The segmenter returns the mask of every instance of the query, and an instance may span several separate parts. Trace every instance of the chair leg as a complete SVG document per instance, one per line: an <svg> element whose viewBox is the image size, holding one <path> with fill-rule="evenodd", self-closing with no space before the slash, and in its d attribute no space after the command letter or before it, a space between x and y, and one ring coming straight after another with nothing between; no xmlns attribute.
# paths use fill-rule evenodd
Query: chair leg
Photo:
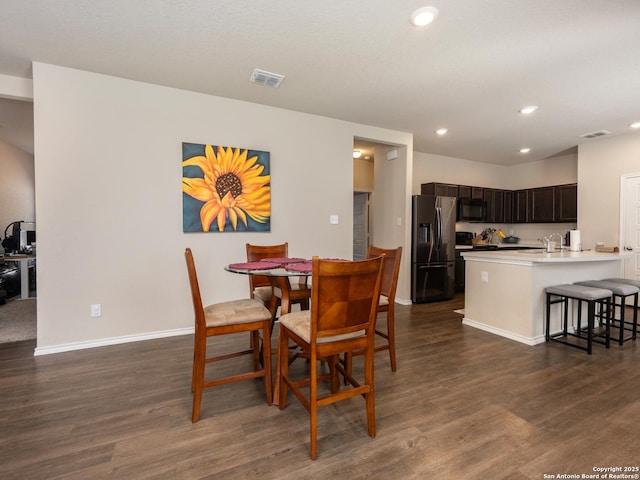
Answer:
<svg viewBox="0 0 640 480"><path fill-rule="evenodd" d="M192 416L192 423L195 423L199 421L200 410L203 390L205 364L206 350L206 336L203 341L201 340L196 340L196 345L194 355L192 383L193 393Z"/></svg>
<svg viewBox="0 0 640 480"><path fill-rule="evenodd" d="M263 327L263 340L262 353L263 357L262 360L264 371L264 381L268 406L273 404L273 400L272 396L273 394L273 387L271 375L271 321L267 321ZM259 344L256 344L255 352L260 350Z"/></svg>
<svg viewBox="0 0 640 480"><path fill-rule="evenodd" d="M284 328L281 324L280 328L278 348L278 362L279 366L276 373L278 375L279 389L279 410L286 408L287 392L288 387L285 379L288 375L288 339L284 330Z"/></svg>
<svg viewBox="0 0 640 480"><path fill-rule="evenodd" d="M310 420L310 456L313 461L317 458L317 378L317 360L315 351L311 354L310 365L310 389L309 396L310 406L309 410Z"/></svg>
<svg viewBox="0 0 640 480"><path fill-rule="evenodd" d="M392 372L396 372L396 360L395 337L395 327L394 312L390 310L387 313L387 331L389 348L389 352L391 368Z"/></svg>
<svg viewBox="0 0 640 480"><path fill-rule="evenodd" d="M365 395L366 406L367 424L368 433L370 437L375 437L376 433L375 408L374 383L374 350L372 347L365 350L365 371L364 369L365 384L369 387L369 391Z"/></svg>
<svg viewBox="0 0 640 480"><path fill-rule="evenodd" d="M343 361L344 365L344 369L347 375L350 376L352 375L353 356L353 352L345 352L344 355L344 359ZM347 377L345 377L343 381L344 385L348 385Z"/></svg>

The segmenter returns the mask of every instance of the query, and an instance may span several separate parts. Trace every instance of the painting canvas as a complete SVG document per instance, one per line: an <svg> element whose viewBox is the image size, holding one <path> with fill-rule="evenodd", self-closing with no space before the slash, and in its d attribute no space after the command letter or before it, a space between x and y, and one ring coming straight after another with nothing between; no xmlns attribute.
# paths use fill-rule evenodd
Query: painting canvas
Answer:
<svg viewBox="0 0 640 480"><path fill-rule="evenodd" d="M183 228L183 232L201 232L270 231L271 206L269 152L205 144L182 143L182 156Z"/></svg>

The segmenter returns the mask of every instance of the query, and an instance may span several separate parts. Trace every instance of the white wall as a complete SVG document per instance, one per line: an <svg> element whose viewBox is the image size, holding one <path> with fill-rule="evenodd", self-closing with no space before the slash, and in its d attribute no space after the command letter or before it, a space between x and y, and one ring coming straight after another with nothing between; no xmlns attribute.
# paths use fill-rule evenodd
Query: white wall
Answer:
<svg viewBox="0 0 640 480"><path fill-rule="evenodd" d="M411 187L413 194L419 194L421 183L436 182L514 190L543 186L573 183L577 182L577 152L566 153L542 160L511 166L496 165L437 155L414 152L414 172ZM457 230L479 233L488 227L504 230L508 234L512 234L519 237L523 243L536 242L538 238L557 233L564 234L568 229L577 228L575 223L559 224L555 223L543 224L508 224L459 222L456 226Z"/></svg>
<svg viewBox="0 0 640 480"><path fill-rule="evenodd" d="M354 172L354 181L353 190L359 192L372 192L374 189L374 164L372 160L365 160L361 158L353 160Z"/></svg>
<svg viewBox="0 0 640 480"><path fill-rule="evenodd" d="M9 223L20 220L35 221L34 157L3 141L0 141L0 229L0 235L4 240L4 229ZM0 245L0 252L5 251Z"/></svg>
<svg viewBox="0 0 640 480"><path fill-rule="evenodd" d="M320 256L352 258L353 137L367 138L386 143L412 145L412 135L326 118L34 62L33 70L35 135L36 209L38 213L38 354L188 331L193 323L183 252L188 245L194 250L204 297L207 303L248 296L248 278L223 271L224 264L245 259L245 242L268 244L289 241L290 254L303 257ZM271 153L272 232L187 234L182 233L181 148L181 141L266 150ZM406 216L405 205L408 192L406 179L403 188L390 193L387 201L400 210L391 216ZM90 318L90 304L102 303L102 317ZM339 215L339 225L329 225L329 215ZM413 161L408 153L405 162Z"/></svg>
<svg viewBox="0 0 640 480"><path fill-rule="evenodd" d="M611 246L619 246L620 210L620 184L622 175L640 173L640 133L633 133L594 140L579 147L578 154L578 227L581 231L581 238L584 248L594 248L596 242L602 241Z"/></svg>
<svg viewBox="0 0 640 480"><path fill-rule="evenodd" d="M412 194L419 194L421 183L435 182L503 189L522 189L542 186L575 183L577 179L577 153L568 153L537 161L510 166L483 163L446 156L415 152L414 157L414 173L412 181Z"/></svg>

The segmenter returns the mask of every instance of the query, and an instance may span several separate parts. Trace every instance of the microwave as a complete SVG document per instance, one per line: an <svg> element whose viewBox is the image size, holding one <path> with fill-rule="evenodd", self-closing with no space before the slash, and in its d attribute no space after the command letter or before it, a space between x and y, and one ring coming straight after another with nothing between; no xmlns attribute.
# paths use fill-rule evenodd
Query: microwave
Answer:
<svg viewBox="0 0 640 480"><path fill-rule="evenodd" d="M483 199L461 198L458 201L457 221L484 221L486 217L486 203Z"/></svg>

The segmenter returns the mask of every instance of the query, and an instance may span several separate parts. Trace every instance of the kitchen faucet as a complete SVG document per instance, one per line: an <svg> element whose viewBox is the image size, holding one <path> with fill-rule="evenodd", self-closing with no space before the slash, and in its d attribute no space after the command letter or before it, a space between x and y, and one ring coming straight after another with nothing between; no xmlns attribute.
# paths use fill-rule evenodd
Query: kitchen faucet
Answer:
<svg viewBox="0 0 640 480"><path fill-rule="evenodd" d="M558 236L560 239L559 245L560 243L559 249L562 250L564 249L564 237L558 233L554 233L547 237L543 237L543 239L538 239L543 245L544 246L546 251L548 252L552 252L553 250L553 246L552 242L554 237Z"/></svg>
<svg viewBox="0 0 640 480"><path fill-rule="evenodd" d="M554 233L549 236L549 241L552 241L553 238L557 236L560 240L559 242L559 246L560 250L563 250L565 248L564 243L564 236L558 233Z"/></svg>

